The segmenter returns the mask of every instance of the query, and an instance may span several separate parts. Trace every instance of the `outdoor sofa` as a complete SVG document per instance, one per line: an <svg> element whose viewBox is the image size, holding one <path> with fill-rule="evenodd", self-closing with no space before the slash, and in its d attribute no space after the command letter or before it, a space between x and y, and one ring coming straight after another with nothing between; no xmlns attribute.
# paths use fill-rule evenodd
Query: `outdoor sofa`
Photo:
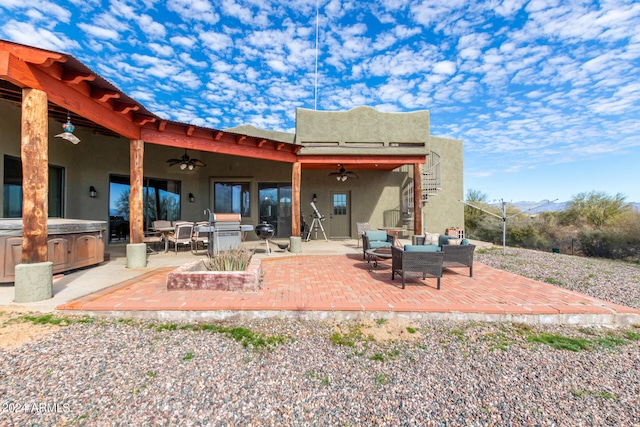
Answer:
<svg viewBox="0 0 640 427"><path fill-rule="evenodd" d="M469 276L473 277L473 264L475 245L470 244L467 239L459 239L454 237L441 234L430 233L426 233L425 236L418 236L414 237L414 241L415 245L405 245L405 251L408 246L414 246L409 249L413 251L436 252L442 252L444 255L444 268L469 268Z"/></svg>
<svg viewBox="0 0 640 427"><path fill-rule="evenodd" d="M440 251L427 251L419 250L416 245L406 245L404 249L393 246L391 247L392 255L392 280L394 280L396 273L402 277L402 289L405 289L405 281L407 277L437 278L437 289L440 290L440 282L442 277L444 253Z"/></svg>

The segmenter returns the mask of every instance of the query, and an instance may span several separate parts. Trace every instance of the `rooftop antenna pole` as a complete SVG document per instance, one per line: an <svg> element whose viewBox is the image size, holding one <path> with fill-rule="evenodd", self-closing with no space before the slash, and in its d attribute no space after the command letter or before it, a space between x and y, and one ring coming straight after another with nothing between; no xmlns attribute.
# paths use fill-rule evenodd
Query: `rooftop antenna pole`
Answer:
<svg viewBox="0 0 640 427"><path fill-rule="evenodd" d="M317 110L318 86L318 51L319 29L319 0L316 0L316 29L315 52L315 74L314 97L314 110Z"/></svg>

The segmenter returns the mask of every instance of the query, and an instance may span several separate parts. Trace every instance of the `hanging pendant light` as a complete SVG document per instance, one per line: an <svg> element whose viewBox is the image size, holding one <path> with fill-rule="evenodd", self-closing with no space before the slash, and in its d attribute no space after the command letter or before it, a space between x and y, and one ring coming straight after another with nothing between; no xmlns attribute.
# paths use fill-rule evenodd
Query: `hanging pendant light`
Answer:
<svg viewBox="0 0 640 427"><path fill-rule="evenodd" d="M74 145L79 143L80 139L73 135L73 132L75 128L72 124L70 120L70 116L68 112L67 117L67 122L62 125L63 131L65 132L55 135L55 136L69 141L73 143Z"/></svg>

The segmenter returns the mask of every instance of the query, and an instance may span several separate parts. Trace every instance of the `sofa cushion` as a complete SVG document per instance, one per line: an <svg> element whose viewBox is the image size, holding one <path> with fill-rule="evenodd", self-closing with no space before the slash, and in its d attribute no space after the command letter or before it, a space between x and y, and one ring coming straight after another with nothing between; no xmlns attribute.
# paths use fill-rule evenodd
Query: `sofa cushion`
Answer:
<svg viewBox="0 0 640 427"><path fill-rule="evenodd" d="M391 245L391 243L386 241L370 241L369 244L370 249L376 249L382 247L390 247Z"/></svg>
<svg viewBox="0 0 640 427"><path fill-rule="evenodd" d="M447 241L447 245L461 245L463 239L453 238L452 238Z"/></svg>
<svg viewBox="0 0 640 427"><path fill-rule="evenodd" d="M370 242L375 241L387 241L387 235L386 231L374 230L366 230L365 232Z"/></svg>
<svg viewBox="0 0 640 427"><path fill-rule="evenodd" d="M426 232L425 235L424 245L439 245L439 238L440 234L436 233L430 233Z"/></svg>
<svg viewBox="0 0 640 427"><path fill-rule="evenodd" d="M449 239L452 239L453 237L442 234L439 236L439 240L438 245L441 246L448 244Z"/></svg>
<svg viewBox="0 0 640 427"><path fill-rule="evenodd" d="M438 252L442 250L436 245L410 245L408 244L404 246L404 251L407 252Z"/></svg>

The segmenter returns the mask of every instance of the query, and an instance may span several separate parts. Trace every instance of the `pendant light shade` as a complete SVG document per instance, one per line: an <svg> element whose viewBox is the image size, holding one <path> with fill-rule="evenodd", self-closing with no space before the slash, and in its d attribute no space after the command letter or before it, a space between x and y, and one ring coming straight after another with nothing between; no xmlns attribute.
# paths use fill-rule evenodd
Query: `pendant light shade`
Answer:
<svg viewBox="0 0 640 427"><path fill-rule="evenodd" d="M80 139L75 136L73 132L75 128L71 122L69 114L67 114L67 122L62 125L63 132L54 136L60 138L70 141L75 145L79 143Z"/></svg>

